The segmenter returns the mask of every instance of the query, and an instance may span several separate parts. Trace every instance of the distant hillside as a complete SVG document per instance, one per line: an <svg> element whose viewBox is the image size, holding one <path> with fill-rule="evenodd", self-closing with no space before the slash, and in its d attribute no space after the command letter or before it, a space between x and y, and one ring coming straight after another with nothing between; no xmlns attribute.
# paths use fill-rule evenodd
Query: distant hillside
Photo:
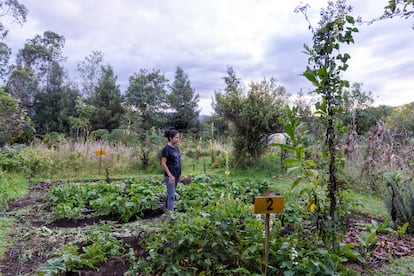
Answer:
<svg viewBox="0 0 414 276"><path fill-rule="evenodd" d="M208 118L212 117L209 115L199 115L198 117L198 121L202 123L202 122Z"/></svg>

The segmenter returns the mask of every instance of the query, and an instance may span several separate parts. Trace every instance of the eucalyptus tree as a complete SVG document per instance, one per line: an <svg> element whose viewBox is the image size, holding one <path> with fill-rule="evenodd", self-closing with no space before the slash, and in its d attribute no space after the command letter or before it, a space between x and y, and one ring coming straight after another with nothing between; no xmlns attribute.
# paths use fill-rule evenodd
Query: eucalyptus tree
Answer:
<svg viewBox="0 0 414 276"><path fill-rule="evenodd" d="M9 59L11 54L11 50L8 46L4 41L8 34L9 30L7 26L3 23L3 18L10 22L16 23L20 25L26 22L26 19L28 11L24 5L19 3L19 1L15 0L8 0L4 1L0 1L0 79L4 79L9 70L8 65Z"/></svg>
<svg viewBox="0 0 414 276"><path fill-rule="evenodd" d="M13 22L16 22L21 25L25 22L26 22L26 18L28 11L26 7L18 1L16 0L7 0L5 1L0 1L0 18L5 17L11 17ZM6 38L9 32L8 28L4 25L2 21L0 21L0 37L2 40Z"/></svg>
<svg viewBox="0 0 414 276"><path fill-rule="evenodd" d="M200 111L198 108L199 96L191 86L191 83L189 79L187 73L186 75L181 67L177 67L175 74L175 78L173 83L170 87L171 91L167 96L168 103L172 110L172 112L169 125L170 125L175 129L181 132L188 132L197 133L199 129L199 125L198 118Z"/></svg>
<svg viewBox="0 0 414 276"><path fill-rule="evenodd" d="M91 97L94 93L102 76L102 65L104 58L103 52L97 51L93 51L90 55L85 57L84 60L78 63L76 68L79 74L80 78L80 90L83 96L87 98Z"/></svg>
<svg viewBox="0 0 414 276"><path fill-rule="evenodd" d="M28 39L23 48L19 50L16 60L16 65L9 77L6 87L8 92L14 97L20 101L20 105L29 112L30 117L34 115L33 110L33 97L39 91L40 87L45 86L47 83L46 76L49 69L54 67L50 65L54 62L61 62L65 59L62 55L62 51L65 41L64 37L50 31L46 31L43 36L37 35L32 39Z"/></svg>
<svg viewBox="0 0 414 276"><path fill-rule="evenodd" d="M110 131L119 127L121 123L121 118L124 113L124 109L122 105L122 100L119 85L116 84L117 78L114 74L112 67L109 65L101 67L100 78L95 93L94 91L87 102L95 107L95 111L91 118L91 122L92 130L103 129Z"/></svg>
<svg viewBox="0 0 414 276"><path fill-rule="evenodd" d="M384 14L381 18L391 18L395 16L398 16L404 18L414 17L414 0L391 0L387 2L389 3L388 4L384 9Z"/></svg>
<svg viewBox="0 0 414 276"><path fill-rule="evenodd" d="M246 90L240 85L240 81L230 66L227 71L228 76L224 77L226 85L224 92L215 92L215 100L214 109L217 114L232 123L234 153L235 161L237 166L242 167L250 165L259 159L268 147L270 136L276 132L280 132L284 129L278 119L284 117L284 110L288 103L289 96L283 86L279 85L275 79L265 80L258 82L252 82L248 90Z"/></svg>

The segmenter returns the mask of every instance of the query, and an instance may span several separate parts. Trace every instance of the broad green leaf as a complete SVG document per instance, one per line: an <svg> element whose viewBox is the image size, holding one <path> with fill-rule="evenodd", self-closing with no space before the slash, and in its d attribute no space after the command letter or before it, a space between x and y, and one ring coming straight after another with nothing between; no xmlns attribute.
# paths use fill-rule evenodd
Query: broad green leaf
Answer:
<svg viewBox="0 0 414 276"><path fill-rule="evenodd" d="M295 188L296 188L297 185L301 182L303 178L302 177L298 177L294 182L291 187L290 189L293 190Z"/></svg>
<svg viewBox="0 0 414 276"><path fill-rule="evenodd" d="M287 173L288 175L292 173L301 169L303 167L299 166L295 166L297 167L291 167L287 169Z"/></svg>
<svg viewBox="0 0 414 276"><path fill-rule="evenodd" d="M351 24L354 24L355 22L354 18L351 16L347 15L346 17L346 21Z"/></svg>
<svg viewBox="0 0 414 276"><path fill-rule="evenodd" d="M316 162L313 160L306 160L305 163L306 164L311 167L316 168L317 166Z"/></svg>
<svg viewBox="0 0 414 276"><path fill-rule="evenodd" d="M275 143L273 143L272 146L278 146L282 148L284 150L291 151L295 151L295 147L283 144Z"/></svg>
<svg viewBox="0 0 414 276"><path fill-rule="evenodd" d="M286 158L283 162L283 165L287 167L299 166L298 165L300 164L299 160L291 158L287 159Z"/></svg>

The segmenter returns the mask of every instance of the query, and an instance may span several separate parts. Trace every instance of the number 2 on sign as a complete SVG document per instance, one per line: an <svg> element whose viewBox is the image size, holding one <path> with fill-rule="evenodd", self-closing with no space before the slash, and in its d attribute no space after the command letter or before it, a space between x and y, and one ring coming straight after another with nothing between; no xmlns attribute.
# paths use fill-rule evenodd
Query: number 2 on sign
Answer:
<svg viewBox="0 0 414 276"><path fill-rule="evenodd" d="M272 198L268 198L266 201L266 203L270 204L267 206L267 210L270 211L274 210L273 209L272 204L273 206L273 199Z"/></svg>
<svg viewBox="0 0 414 276"><path fill-rule="evenodd" d="M265 214L274 213L283 213L284 207L284 203L283 196L257 196L256 198L255 196L254 212L257 213Z"/></svg>

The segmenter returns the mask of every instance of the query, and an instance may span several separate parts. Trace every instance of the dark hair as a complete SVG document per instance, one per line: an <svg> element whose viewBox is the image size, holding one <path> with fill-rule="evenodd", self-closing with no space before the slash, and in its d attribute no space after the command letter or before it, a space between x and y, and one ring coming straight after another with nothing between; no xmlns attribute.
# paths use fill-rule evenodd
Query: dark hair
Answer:
<svg viewBox="0 0 414 276"><path fill-rule="evenodd" d="M168 141L169 141L176 136L179 132L175 130L167 130L166 132L165 130L164 136L167 137Z"/></svg>

